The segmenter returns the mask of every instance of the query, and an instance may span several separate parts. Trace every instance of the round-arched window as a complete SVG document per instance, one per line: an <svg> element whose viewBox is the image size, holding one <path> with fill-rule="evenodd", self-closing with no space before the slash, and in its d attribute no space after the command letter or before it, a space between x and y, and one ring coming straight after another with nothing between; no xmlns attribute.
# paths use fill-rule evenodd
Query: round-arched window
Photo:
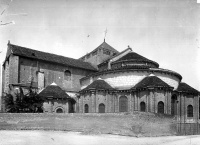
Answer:
<svg viewBox="0 0 200 145"><path fill-rule="evenodd" d="M88 104L85 104L84 108L84 112L87 113L89 113L89 108Z"/></svg>
<svg viewBox="0 0 200 145"><path fill-rule="evenodd" d="M105 113L105 106L102 102L100 105L99 103L99 113Z"/></svg>
<svg viewBox="0 0 200 145"><path fill-rule="evenodd" d="M71 79L71 72L69 70L65 70L64 75L64 80L70 81Z"/></svg>
<svg viewBox="0 0 200 145"><path fill-rule="evenodd" d="M57 110L56 108L56 113L63 113L63 109L62 108L58 108Z"/></svg>
<svg viewBox="0 0 200 145"><path fill-rule="evenodd" d="M146 107L145 102L141 102L140 105L140 111L145 112L146 111Z"/></svg>
<svg viewBox="0 0 200 145"><path fill-rule="evenodd" d="M193 117L193 106L192 105L188 105L187 108L187 117Z"/></svg>
<svg viewBox="0 0 200 145"><path fill-rule="evenodd" d="M128 98L125 96L121 96L119 99L119 112L128 112Z"/></svg>
<svg viewBox="0 0 200 145"><path fill-rule="evenodd" d="M161 100L159 103L158 101L158 113L163 114L164 114L164 104Z"/></svg>

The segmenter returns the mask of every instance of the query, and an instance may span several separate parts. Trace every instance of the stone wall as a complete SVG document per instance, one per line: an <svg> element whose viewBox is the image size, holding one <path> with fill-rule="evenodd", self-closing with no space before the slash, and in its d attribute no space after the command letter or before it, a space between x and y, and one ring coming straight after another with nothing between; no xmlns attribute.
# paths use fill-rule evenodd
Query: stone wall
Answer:
<svg viewBox="0 0 200 145"><path fill-rule="evenodd" d="M183 93L179 93L178 96L178 108L177 112L178 116L178 121L181 123L194 123L198 122L199 118L199 96L190 94ZM188 117L187 112L188 114L187 110L188 111L187 109L188 105L192 105L193 107L193 117Z"/></svg>
<svg viewBox="0 0 200 145"><path fill-rule="evenodd" d="M44 108L43 112L50 113L55 113L58 108L61 108L63 111L63 113L69 113L69 102L65 100L58 100L52 99L54 100L49 100L44 102L43 104L43 108Z"/></svg>
<svg viewBox="0 0 200 145"><path fill-rule="evenodd" d="M164 114L171 114L171 91L167 90L160 90L156 89L154 90L143 90L138 92L120 91L113 93L115 92L96 91L89 92L82 94L81 95L79 101L79 111L80 113L84 113L84 107L86 103L89 107L89 113L98 113L99 111L99 104L103 103L105 106L105 112L108 113L120 112L119 107L119 101L121 96L125 96L127 99L127 112L140 111L140 102L144 102L146 107L145 112L159 113L158 112L158 104L161 100L164 104Z"/></svg>
<svg viewBox="0 0 200 145"><path fill-rule="evenodd" d="M70 67L65 66L63 65L55 64L47 62L33 60L25 58L20 58L20 64L19 71L20 69L19 78L19 82L22 83L26 83L31 81L38 82L38 72L40 72L44 73L44 87L48 86L49 85L54 82L65 90L78 91L80 90L80 82L79 80L83 77L91 73L91 71ZM64 77L64 72L65 70L69 70L71 73L71 79L69 80L65 80Z"/></svg>

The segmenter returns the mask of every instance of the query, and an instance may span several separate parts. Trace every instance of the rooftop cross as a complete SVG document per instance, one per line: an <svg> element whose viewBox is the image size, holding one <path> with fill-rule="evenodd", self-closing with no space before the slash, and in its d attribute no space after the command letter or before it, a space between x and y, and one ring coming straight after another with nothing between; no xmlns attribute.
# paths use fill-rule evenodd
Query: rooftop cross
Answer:
<svg viewBox="0 0 200 145"><path fill-rule="evenodd" d="M107 32L107 27L105 31L104 32L105 34L104 39L104 43L105 41L105 40Z"/></svg>

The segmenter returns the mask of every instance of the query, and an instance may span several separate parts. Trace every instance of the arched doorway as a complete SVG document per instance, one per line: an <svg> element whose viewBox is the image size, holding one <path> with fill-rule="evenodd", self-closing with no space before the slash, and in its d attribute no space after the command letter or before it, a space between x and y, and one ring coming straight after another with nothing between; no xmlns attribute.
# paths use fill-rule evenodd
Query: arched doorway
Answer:
<svg viewBox="0 0 200 145"><path fill-rule="evenodd" d="M140 111L145 112L146 111L146 107L145 102L141 102L140 105Z"/></svg>
<svg viewBox="0 0 200 145"><path fill-rule="evenodd" d="M63 109L62 108L58 108L57 110L56 108L56 113L64 113Z"/></svg>
<svg viewBox="0 0 200 145"><path fill-rule="evenodd" d="M160 114L164 114L164 104L161 100L159 103L158 101L158 113Z"/></svg>
<svg viewBox="0 0 200 145"><path fill-rule="evenodd" d="M121 96L119 99L119 112L128 112L128 100L126 96Z"/></svg>
<svg viewBox="0 0 200 145"><path fill-rule="evenodd" d="M84 112L87 113L89 113L89 108L88 104L85 104L84 108Z"/></svg>
<svg viewBox="0 0 200 145"><path fill-rule="evenodd" d="M105 113L105 106L102 102L100 105L99 103L99 113Z"/></svg>
<svg viewBox="0 0 200 145"><path fill-rule="evenodd" d="M172 95L171 100L171 115L176 115L177 113L177 95L173 94L175 95Z"/></svg>

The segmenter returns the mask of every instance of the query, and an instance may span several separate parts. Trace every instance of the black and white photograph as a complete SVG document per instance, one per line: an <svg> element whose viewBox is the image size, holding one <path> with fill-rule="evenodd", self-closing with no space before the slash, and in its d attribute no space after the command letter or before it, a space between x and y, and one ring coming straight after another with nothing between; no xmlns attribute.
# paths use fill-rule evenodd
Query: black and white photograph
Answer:
<svg viewBox="0 0 200 145"><path fill-rule="evenodd" d="M0 0L0 145L125 145L198 145L200 141L200 0Z"/></svg>

